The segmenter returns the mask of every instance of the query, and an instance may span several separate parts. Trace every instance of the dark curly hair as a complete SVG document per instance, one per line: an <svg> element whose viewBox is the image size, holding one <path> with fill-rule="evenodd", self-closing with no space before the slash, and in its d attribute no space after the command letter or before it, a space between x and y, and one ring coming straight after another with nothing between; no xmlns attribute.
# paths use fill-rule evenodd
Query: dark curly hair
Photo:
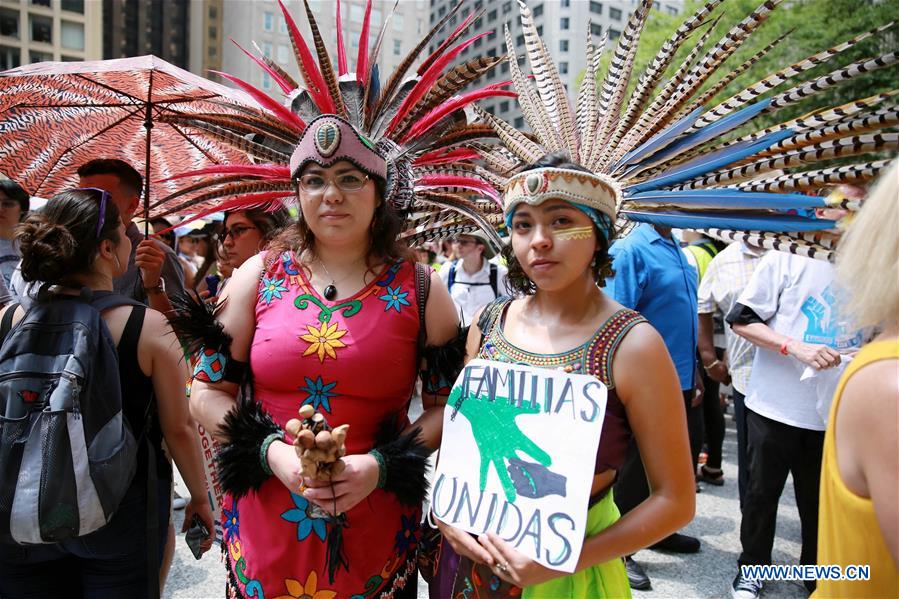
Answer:
<svg viewBox="0 0 899 599"><path fill-rule="evenodd" d="M64 284L68 277L89 272L99 250L101 240L109 239L117 246L121 241L118 230L120 219L119 211L111 200L106 203L104 224L98 236L97 231L101 194L98 190L66 190L56 195L41 209L30 213L17 230L16 236L22 255L21 270L23 279L27 282L39 281L54 284Z"/></svg>
<svg viewBox="0 0 899 599"><path fill-rule="evenodd" d="M411 262L415 260L412 250L403 242L397 238L402 230L403 221L399 213L385 201L386 182L380 178L369 175L375 184L379 203L374 212L371 227L371 243L367 258L371 268L372 259L383 262L391 262L401 259ZM315 236L303 218L302 210L299 210L298 217L293 226L288 225L269 243L267 249L271 256L278 256L287 251L294 251L299 256L307 251L314 252Z"/></svg>
<svg viewBox="0 0 899 599"><path fill-rule="evenodd" d="M614 227L609 227L609 233L602 231L593 223L593 227L597 240L597 249L594 255L590 266L594 281L600 287L604 287L606 278L614 276L614 272L612 268L612 258L609 254L609 247L614 239ZM526 273L515 255L511 241L503 246L501 254L506 261L508 270L506 286L510 292L523 295L533 295L536 290L536 286ZM543 168L559 168L591 173L588 169L572 162L568 154L564 152L548 154L534 163L521 169L521 172Z"/></svg>

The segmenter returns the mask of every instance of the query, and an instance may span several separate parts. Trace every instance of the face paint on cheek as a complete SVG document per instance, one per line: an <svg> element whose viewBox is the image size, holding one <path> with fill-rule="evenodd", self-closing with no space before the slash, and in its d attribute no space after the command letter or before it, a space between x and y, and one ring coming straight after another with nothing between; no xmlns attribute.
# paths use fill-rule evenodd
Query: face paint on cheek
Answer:
<svg viewBox="0 0 899 599"><path fill-rule="evenodd" d="M574 227L562 230L555 234L556 239L565 241L572 240L590 239L593 235L593 226L586 226L582 227Z"/></svg>

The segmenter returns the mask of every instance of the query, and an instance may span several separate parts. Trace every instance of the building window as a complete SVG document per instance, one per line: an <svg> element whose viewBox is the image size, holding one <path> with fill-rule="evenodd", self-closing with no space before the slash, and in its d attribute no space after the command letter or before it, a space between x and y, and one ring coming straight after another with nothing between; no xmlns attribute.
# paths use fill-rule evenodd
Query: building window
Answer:
<svg viewBox="0 0 899 599"><path fill-rule="evenodd" d="M217 39L217 28L212 26L210 26L208 30L208 35L210 39Z"/></svg>
<svg viewBox="0 0 899 599"><path fill-rule="evenodd" d="M503 14L507 14L507 13L511 12L512 6L512 5L511 1L506 1L503 5L502 10Z"/></svg>
<svg viewBox="0 0 899 599"><path fill-rule="evenodd" d="M269 73L265 72L262 77L262 89L268 91L272 89L272 79Z"/></svg>
<svg viewBox="0 0 899 599"><path fill-rule="evenodd" d="M540 25L536 27L536 28L538 35L541 36L543 35L543 27L544 26Z"/></svg>
<svg viewBox="0 0 899 599"><path fill-rule="evenodd" d="M438 16L442 18L446 13L446 6L441 6L438 11Z"/></svg>
<svg viewBox="0 0 899 599"><path fill-rule="evenodd" d="M559 45L559 50L562 52L568 52L569 48L569 40L560 40Z"/></svg>
<svg viewBox="0 0 899 599"><path fill-rule="evenodd" d="M61 55L60 60L63 62L76 62L84 60L81 57L73 56Z"/></svg>
<svg viewBox="0 0 899 599"><path fill-rule="evenodd" d="M402 14L394 14L392 18L393 22L393 29L398 32L402 32L404 28L404 18Z"/></svg>
<svg viewBox="0 0 899 599"><path fill-rule="evenodd" d="M29 62L34 63L55 60L52 53L36 51L33 50L29 52Z"/></svg>
<svg viewBox="0 0 899 599"><path fill-rule="evenodd" d="M658 1L654 1L653 4L653 8L656 10L661 10L661 7L659 2Z"/></svg>
<svg viewBox="0 0 899 599"><path fill-rule="evenodd" d="M505 74L509 73L510 69L510 65L509 65L508 61L503 61L500 66L500 72L504 74Z"/></svg>
<svg viewBox="0 0 899 599"><path fill-rule="evenodd" d="M21 63L20 56L20 50L17 48L8 47L4 46L0 46L0 70L6 70L19 67Z"/></svg>
<svg viewBox="0 0 899 599"><path fill-rule="evenodd" d="M570 20L568 17L564 17L560 19L560 29L563 30L569 30L570 26Z"/></svg>
<svg viewBox="0 0 899 599"><path fill-rule="evenodd" d="M218 14L217 7L215 6L210 6L208 12L208 18L214 20L218 18Z"/></svg>
<svg viewBox="0 0 899 599"><path fill-rule="evenodd" d="M52 44L52 18L43 16L34 15L30 15L31 25L31 40L35 42L40 42Z"/></svg>
<svg viewBox="0 0 899 599"><path fill-rule="evenodd" d="M474 41L473 45L474 47L475 48L479 48L481 47L483 42L483 38L479 37Z"/></svg>
<svg viewBox="0 0 899 599"><path fill-rule="evenodd" d="M668 5L667 4L666 9L669 15L675 16L679 13L678 12L677 8L673 6Z"/></svg>
<svg viewBox="0 0 899 599"><path fill-rule="evenodd" d="M514 123L514 127L519 130L523 128L524 126L524 121L523 117L519 117L521 116L515 118Z"/></svg>
<svg viewBox="0 0 899 599"><path fill-rule="evenodd" d="M288 47L285 45L280 45L280 43L277 47L277 61L282 64L286 64L289 59Z"/></svg>
<svg viewBox="0 0 899 599"><path fill-rule="evenodd" d="M563 61L559 63L559 73L563 75L568 73L569 67L568 62Z"/></svg>
<svg viewBox="0 0 899 599"><path fill-rule="evenodd" d="M62 10L76 13L80 14L84 14L84 0L62 0L61 5Z"/></svg>
<svg viewBox="0 0 899 599"><path fill-rule="evenodd" d="M474 5L474 10L476 11L480 10L483 6L483 0L477 0Z"/></svg>
<svg viewBox="0 0 899 599"><path fill-rule="evenodd" d="M401 54L402 48L401 40L397 39L393 39L393 53L395 56L399 56Z"/></svg>
<svg viewBox="0 0 899 599"><path fill-rule="evenodd" d="M591 35L597 36L601 36L602 34L602 26L596 23L591 23L590 26Z"/></svg>
<svg viewBox="0 0 899 599"><path fill-rule="evenodd" d="M74 50L83 51L85 46L84 24L71 22L63 20L61 23L61 44L63 48Z"/></svg>
<svg viewBox="0 0 899 599"><path fill-rule="evenodd" d="M288 28L287 23L283 18L279 20L278 26L278 30L280 34L287 34L288 32Z"/></svg>
<svg viewBox="0 0 899 599"><path fill-rule="evenodd" d="M543 12L544 9L543 4L541 4L534 7L532 13L533 11L533 17L538 17L542 16Z"/></svg>
<svg viewBox="0 0 899 599"><path fill-rule="evenodd" d="M263 13L263 31L273 31L274 23L274 14L267 11Z"/></svg>
<svg viewBox="0 0 899 599"><path fill-rule="evenodd" d="M51 6L51 0L31 0L31 4L33 5L49 7Z"/></svg>
<svg viewBox="0 0 899 599"><path fill-rule="evenodd" d="M217 55L217 48L214 46L210 46L207 51L208 57L211 58L215 58Z"/></svg>
<svg viewBox="0 0 899 599"><path fill-rule="evenodd" d="M487 17L488 15L488 22L492 22L496 20L498 15L498 13L496 9L492 9L494 10L489 11Z"/></svg>
<svg viewBox="0 0 899 599"><path fill-rule="evenodd" d="M601 3L597 1L591 0L589 5L590 9L590 12L597 14L602 14L602 9L603 7Z"/></svg>
<svg viewBox="0 0 899 599"><path fill-rule="evenodd" d="M379 26L381 23L381 10L379 9L373 8L370 13L370 25L373 27Z"/></svg>
<svg viewBox="0 0 899 599"><path fill-rule="evenodd" d="M608 32L608 36L610 40L614 40L619 38L621 34L622 33L618 30L611 28L609 28Z"/></svg>
<svg viewBox="0 0 899 599"><path fill-rule="evenodd" d="M561 0L560 2L560 6L563 8L568 8L570 5L570 0Z"/></svg>
<svg viewBox="0 0 899 599"><path fill-rule="evenodd" d="M622 17L622 12L619 8L610 7L609 14L609 16L611 19L620 21Z"/></svg>
<svg viewBox="0 0 899 599"><path fill-rule="evenodd" d="M271 58L273 54L273 47L272 43L268 42L264 42L262 45L262 50L264 57Z"/></svg>
<svg viewBox="0 0 899 599"><path fill-rule="evenodd" d="M490 42L496 39L497 33L497 29L495 28L488 32L487 38L486 38L488 42Z"/></svg>
<svg viewBox="0 0 899 599"><path fill-rule="evenodd" d="M19 12L11 9L0 9L0 35L17 39L19 39Z"/></svg>
<svg viewBox="0 0 899 599"><path fill-rule="evenodd" d="M524 36L525 35L521 34L517 36L516 41L516 46L519 47L524 46Z"/></svg>
<svg viewBox="0 0 899 599"><path fill-rule="evenodd" d="M501 113L505 113L509 111L510 104L509 101L501 101L499 105L499 109Z"/></svg>

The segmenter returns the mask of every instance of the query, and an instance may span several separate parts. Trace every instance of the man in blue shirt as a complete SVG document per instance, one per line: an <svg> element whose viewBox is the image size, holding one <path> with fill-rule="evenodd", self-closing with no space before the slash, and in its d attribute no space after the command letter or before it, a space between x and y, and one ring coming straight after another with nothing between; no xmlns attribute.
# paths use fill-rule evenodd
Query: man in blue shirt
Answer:
<svg viewBox="0 0 899 599"><path fill-rule="evenodd" d="M701 414L696 393L696 356L698 333L697 288L697 273L684 254L669 228L641 223L626 237L615 242L610 248L615 276L607 281L607 292L623 306L640 312L662 336L677 370L684 398L691 441L693 468L697 462L701 441ZM647 480L636 445L632 443L627 460L619 474L614 490L616 504L623 515L644 501L649 495ZM699 540L676 532L652 547L679 552L696 552L699 548ZM649 589L651 582L641 567L628 556L625 560L632 589Z"/></svg>

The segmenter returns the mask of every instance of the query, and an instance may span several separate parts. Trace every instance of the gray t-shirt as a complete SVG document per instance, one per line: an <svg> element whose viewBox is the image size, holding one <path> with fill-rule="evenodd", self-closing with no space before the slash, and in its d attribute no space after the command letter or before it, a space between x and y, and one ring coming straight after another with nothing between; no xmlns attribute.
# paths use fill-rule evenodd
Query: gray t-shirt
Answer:
<svg viewBox="0 0 899 599"><path fill-rule="evenodd" d="M3 282L8 287L11 281L11 277L21 257L21 255L18 249L18 244L12 239L6 239L0 238L0 276L2 276Z"/></svg>

